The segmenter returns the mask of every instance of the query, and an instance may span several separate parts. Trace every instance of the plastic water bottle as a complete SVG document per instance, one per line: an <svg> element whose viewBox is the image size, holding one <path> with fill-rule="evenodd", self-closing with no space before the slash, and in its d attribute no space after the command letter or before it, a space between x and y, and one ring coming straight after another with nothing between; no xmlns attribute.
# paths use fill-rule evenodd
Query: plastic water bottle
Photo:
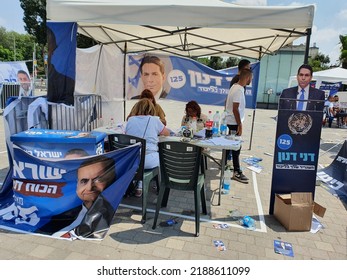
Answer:
<svg viewBox="0 0 347 280"><path fill-rule="evenodd" d="M255 220L252 218L248 216L244 216L242 220L242 225L246 226L248 228L254 228L255 226Z"/></svg>
<svg viewBox="0 0 347 280"><path fill-rule="evenodd" d="M101 115L98 121L98 127L103 127L104 126L104 122L102 117Z"/></svg>
<svg viewBox="0 0 347 280"><path fill-rule="evenodd" d="M217 136L219 136L219 129L221 116L219 112L220 111L216 111L216 112L213 117L213 125L212 132L214 137Z"/></svg>
<svg viewBox="0 0 347 280"><path fill-rule="evenodd" d="M227 129L228 129L226 120L227 112L225 109L221 116L221 120L220 131L221 135L225 136L226 134L227 136Z"/></svg>
<svg viewBox="0 0 347 280"><path fill-rule="evenodd" d="M192 129L192 132L193 134L197 132L197 119L198 118L194 117L193 116L190 128Z"/></svg>
<svg viewBox="0 0 347 280"><path fill-rule="evenodd" d="M115 122L113 118L111 117L109 121L108 128L112 128L115 127Z"/></svg>
<svg viewBox="0 0 347 280"><path fill-rule="evenodd" d="M231 179L232 173L230 169L226 169L224 173L223 182L223 194L228 194L230 191L231 183Z"/></svg>

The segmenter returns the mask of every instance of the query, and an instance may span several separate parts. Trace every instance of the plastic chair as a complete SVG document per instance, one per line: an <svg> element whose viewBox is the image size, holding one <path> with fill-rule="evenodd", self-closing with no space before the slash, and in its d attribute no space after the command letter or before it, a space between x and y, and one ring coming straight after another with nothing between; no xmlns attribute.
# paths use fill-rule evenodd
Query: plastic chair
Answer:
<svg viewBox="0 0 347 280"><path fill-rule="evenodd" d="M203 165L202 156L202 148L189 143L168 141L159 143L160 166L161 174L161 183L156 208L153 226L154 230L156 227L159 211L161 207L166 207L167 205L170 189L173 189L185 191L194 191L195 216L195 223L196 231L195 235L199 237L200 221L200 204L201 202L203 214L207 214L206 203L206 199L204 185L204 175L202 165Z"/></svg>
<svg viewBox="0 0 347 280"><path fill-rule="evenodd" d="M142 216L141 223L145 223L146 219L147 207L147 199L150 181L154 178L156 179L156 183L159 188L159 167L151 169L144 169L145 156L146 146L146 140L142 138L136 137L131 135L121 134L108 134L108 139L110 151L119 149L131 145L135 144L139 142L142 143L140 164L137 172L134 177L134 180L143 182L142 201Z"/></svg>

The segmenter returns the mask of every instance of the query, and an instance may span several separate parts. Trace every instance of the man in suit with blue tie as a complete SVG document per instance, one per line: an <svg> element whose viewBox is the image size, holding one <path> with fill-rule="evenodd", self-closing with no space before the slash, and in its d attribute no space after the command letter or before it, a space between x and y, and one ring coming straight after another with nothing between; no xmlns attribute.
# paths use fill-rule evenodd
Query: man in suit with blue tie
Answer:
<svg viewBox="0 0 347 280"><path fill-rule="evenodd" d="M323 111L324 107L325 95L324 91L314 88L310 86L310 82L312 78L313 71L311 66L306 64L302 64L298 69L297 78L298 86L290 88L284 89L280 97L279 109L286 109L304 111Z"/></svg>

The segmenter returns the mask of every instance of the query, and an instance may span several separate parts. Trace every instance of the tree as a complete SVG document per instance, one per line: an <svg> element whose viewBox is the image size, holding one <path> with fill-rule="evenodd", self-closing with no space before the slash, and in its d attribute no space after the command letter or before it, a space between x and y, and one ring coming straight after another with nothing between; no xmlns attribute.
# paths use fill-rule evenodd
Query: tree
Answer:
<svg viewBox="0 0 347 280"><path fill-rule="evenodd" d="M343 68L347 69L347 35L340 35L339 37L341 45L341 53L339 58Z"/></svg>
<svg viewBox="0 0 347 280"><path fill-rule="evenodd" d="M16 32L12 31L8 33L4 27L0 27L0 61L15 61L32 60L32 56L33 50L34 40L33 36L26 34L20 34Z"/></svg>
<svg viewBox="0 0 347 280"><path fill-rule="evenodd" d="M25 30L36 38L36 42L41 45L46 45L46 0L20 0L20 5L24 12L23 20L25 24Z"/></svg>
<svg viewBox="0 0 347 280"><path fill-rule="evenodd" d="M308 62L308 64L312 67L314 72L324 70L329 68L330 59L329 56L325 55L321 53L318 53L314 58L310 58Z"/></svg>

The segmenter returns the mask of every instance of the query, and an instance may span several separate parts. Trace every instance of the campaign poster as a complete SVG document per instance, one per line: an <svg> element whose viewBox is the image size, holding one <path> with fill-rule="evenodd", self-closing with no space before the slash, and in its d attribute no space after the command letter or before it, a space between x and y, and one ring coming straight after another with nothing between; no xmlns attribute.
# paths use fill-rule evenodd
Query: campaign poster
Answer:
<svg viewBox="0 0 347 280"><path fill-rule="evenodd" d="M54 22L47 22L47 33L48 55L47 61L48 67L48 77L47 100L50 102L59 103L63 103L67 105L74 105L74 95L76 75L76 51L77 43L76 39L77 33L77 23L73 22L60 23Z"/></svg>
<svg viewBox="0 0 347 280"><path fill-rule="evenodd" d="M194 100L201 104L217 105L224 106L225 102L233 76L237 74L237 66L233 69L227 69L216 71L194 60L182 57L170 55L155 55L147 53L139 55L127 55L126 73L127 79L126 83L127 99L138 99L144 89L150 89L156 99L169 99L187 102L191 100ZM246 88L245 97L246 95L246 108L255 108L259 73L259 63L252 64L253 77L252 84Z"/></svg>
<svg viewBox="0 0 347 280"><path fill-rule="evenodd" d="M91 239L102 240L107 233L119 204L135 174L140 162L140 143L131 146L104 154L91 156L85 156L80 148L63 159L46 159L33 156L16 146L14 147L13 170L13 187L10 192L0 195L0 227L11 231L34 234L63 239Z"/></svg>
<svg viewBox="0 0 347 280"><path fill-rule="evenodd" d="M6 98L13 96L20 96L18 97L27 96L33 96L33 85L26 63L23 61L18 61L14 62L0 62L0 93L2 101L2 108L6 107L5 106Z"/></svg>
<svg viewBox="0 0 347 280"><path fill-rule="evenodd" d="M283 110L279 109L278 113L274 155L270 201L270 208L269 213L273 215L275 195L296 192L312 192L314 199L318 159L319 155L320 139L322 123L322 112L318 111L309 111Z"/></svg>

